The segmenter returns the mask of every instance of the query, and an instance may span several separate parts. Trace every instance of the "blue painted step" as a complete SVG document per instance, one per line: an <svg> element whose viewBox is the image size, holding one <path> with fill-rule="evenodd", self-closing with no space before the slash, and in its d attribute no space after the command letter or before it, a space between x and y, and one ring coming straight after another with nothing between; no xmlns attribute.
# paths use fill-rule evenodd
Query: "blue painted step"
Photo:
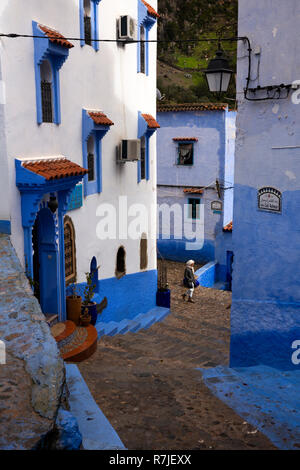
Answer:
<svg viewBox="0 0 300 470"><path fill-rule="evenodd" d="M98 336L99 338L104 335L113 336L120 334L125 334L128 332L136 333L142 329L147 329L153 324L157 322L161 321L170 313L170 309L159 307L155 307L146 313L137 315L134 319L124 319L120 322L116 322L112 321L107 323L102 322L98 322L95 326L98 332Z"/></svg>
<svg viewBox="0 0 300 470"><path fill-rule="evenodd" d="M200 369L205 383L218 397L250 423L266 434L275 445L282 449L295 449L300 447L300 398L299 394L300 386L300 371L292 371L284 372L261 365L252 367L233 369L221 366L211 369Z"/></svg>

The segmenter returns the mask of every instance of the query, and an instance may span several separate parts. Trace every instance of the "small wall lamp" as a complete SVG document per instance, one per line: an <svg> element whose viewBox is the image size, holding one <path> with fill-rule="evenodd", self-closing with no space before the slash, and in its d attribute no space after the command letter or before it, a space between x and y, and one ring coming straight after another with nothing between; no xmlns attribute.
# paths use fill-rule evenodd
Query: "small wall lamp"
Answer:
<svg viewBox="0 0 300 470"><path fill-rule="evenodd" d="M248 74L246 80L246 86L244 89L244 96L246 100L253 101L261 101L277 99L287 99L291 89L295 89L295 86L291 84L285 85L286 84L263 86L264 87L258 86L254 88L250 88L251 74L251 65L252 55L251 57L252 50L250 41L248 37L236 37L232 38L224 38L218 39L219 45L215 58L210 61L206 70L204 71L210 92L216 93L219 97L221 93L227 93L228 88L233 71L230 69L228 61L221 48L221 42L224 41L230 42L235 41L242 41L247 43L248 49Z"/></svg>

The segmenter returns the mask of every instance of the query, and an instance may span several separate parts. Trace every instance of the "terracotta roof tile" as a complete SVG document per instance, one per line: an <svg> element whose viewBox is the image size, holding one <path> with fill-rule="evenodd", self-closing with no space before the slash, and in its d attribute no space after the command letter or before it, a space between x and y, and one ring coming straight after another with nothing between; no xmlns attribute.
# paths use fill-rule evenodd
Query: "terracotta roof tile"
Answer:
<svg viewBox="0 0 300 470"><path fill-rule="evenodd" d="M185 104L179 104L173 105L163 104L159 104L158 107L157 111L160 112L173 112L200 111L223 111L227 108L227 104L219 103L187 103Z"/></svg>
<svg viewBox="0 0 300 470"><path fill-rule="evenodd" d="M100 112L90 112L92 111L88 112L89 115L97 125L109 125L107 126L114 125L114 124L104 113L99 111Z"/></svg>
<svg viewBox="0 0 300 470"><path fill-rule="evenodd" d="M88 173L88 170L83 168L79 165L70 161L69 159L58 157L60 158L53 158L37 160L23 161L22 166L27 169L43 177L47 180L51 180L64 178L73 176L84 175Z"/></svg>
<svg viewBox="0 0 300 470"><path fill-rule="evenodd" d="M192 194L203 194L203 189L199 188L195 188L191 187L192 188L186 188L182 191L185 193Z"/></svg>
<svg viewBox="0 0 300 470"><path fill-rule="evenodd" d="M141 0L146 7L147 7L149 15L150 15L156 18L159 18L160 16L154 9L151 5L144 0Z"/></svg>
<svg viewBox="0 0 300 470"><path fill-rule="evenodd" d="M38 24L39 28L44 32L51 42L67 48L71 48L75 46L74 45L62 36L59 32L44 25Z"/></svg>
<svg viewBox="0 0 300 470"><path fill-rule="evenodd" d="M160 126L153 116L149 114L142 114L142 116L145 120L147 123L149 128L160 128Z"/></svg>
<svg viewBox="0 0 300 470"><path fill-rule="evenodd" d="M233 224L232 220L230 223L226 225L223 229L223 231L228 232L232 232Z"/></svg>
<svg viewBox="0 0 300 470"><path fill-rule="evenodd" d="M173 140L176 141L193 141L197 142L198 140L198 138L194 137L174 137Z"/></svg>

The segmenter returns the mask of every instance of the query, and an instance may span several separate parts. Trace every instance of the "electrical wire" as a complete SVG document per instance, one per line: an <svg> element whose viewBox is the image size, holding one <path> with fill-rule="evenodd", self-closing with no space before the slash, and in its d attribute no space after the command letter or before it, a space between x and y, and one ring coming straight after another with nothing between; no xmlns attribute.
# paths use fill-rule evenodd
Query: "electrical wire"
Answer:
<svg viewBox="0 0 300 470"><path fill-rule="evenodd" d="M113 39L94 39L91 41L98 42L111 42L124 44L145 43L185 43L208 42L216 42L220 41L220 38L199 38L197 39L182 39L178 40L158 39L133 40ZM13 38L11 39L20 38L29 38L52 39L45 35L34 35L14 33L0 33L0 37ZM85 38L71 37L67 37L61 35L61 37L52 37L56 40L62 39L72 41L85 41ZM243 38L237 38L234 37L230 38L221 38L221 42L222 41L232 42Z"/></svg>

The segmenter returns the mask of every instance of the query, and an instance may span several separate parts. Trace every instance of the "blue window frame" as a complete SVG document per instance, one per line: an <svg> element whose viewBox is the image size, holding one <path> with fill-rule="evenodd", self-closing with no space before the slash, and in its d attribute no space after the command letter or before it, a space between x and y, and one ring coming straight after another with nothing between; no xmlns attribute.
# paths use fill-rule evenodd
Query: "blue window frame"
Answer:
<svg viewBox="0 0 300 470"><path fill-rule="evenodd" d="M156 18L150 15L148 9L144 3L140 0L138 0L138 41L143 40L148 41L149 37L149 32L150 30L156 22ZM137 71L144 74L149 75L149 43L147 42L142 43L138 42L137 45Z"/></svg>
<svg viewBox="0 0 300 470"><path fill-rule="evenodd" d="M69 49L74 46L67 41L63 45L51 41L44 31L40 28L38 23L33 20L32 24L34 36L43 36L41 37L34 37L34 61L35 69L36 91L37 121L40 125L44 122L52 122L60 125L61 121L60 94L60 88L59 71L69 54Z"/></svg>
<svg viewBox="0 0 300 470"><path fill-rule="evenodd" d="M101 0L79 0L80 24L80 36L81 40L80 42L81 46L89 45L93 47L95 51L99 51L99 41L98 43L99 35L98 7Z"/></svg>
<svg viewBox="0 0 300 470"><path fill-rule="evenodd" d="M102 139L108 131L113 123L105 125L96 124L90 115L91 112L84 109L82 111L82 135L83 157L83 166L89 170L88 174L84 176L84 195L85 197L91 194L100 193L102 192Z"/></svg>
<svg viewBox="0 0 300 470"><path fill-rule="evenodd" d="M150 180L150 138L152 134L156 131L156 128L150 127L140 111L138 113L138 137L141 141L141 158L138 162L137 169L137 180L139 184L143 180Z"/></svg>

